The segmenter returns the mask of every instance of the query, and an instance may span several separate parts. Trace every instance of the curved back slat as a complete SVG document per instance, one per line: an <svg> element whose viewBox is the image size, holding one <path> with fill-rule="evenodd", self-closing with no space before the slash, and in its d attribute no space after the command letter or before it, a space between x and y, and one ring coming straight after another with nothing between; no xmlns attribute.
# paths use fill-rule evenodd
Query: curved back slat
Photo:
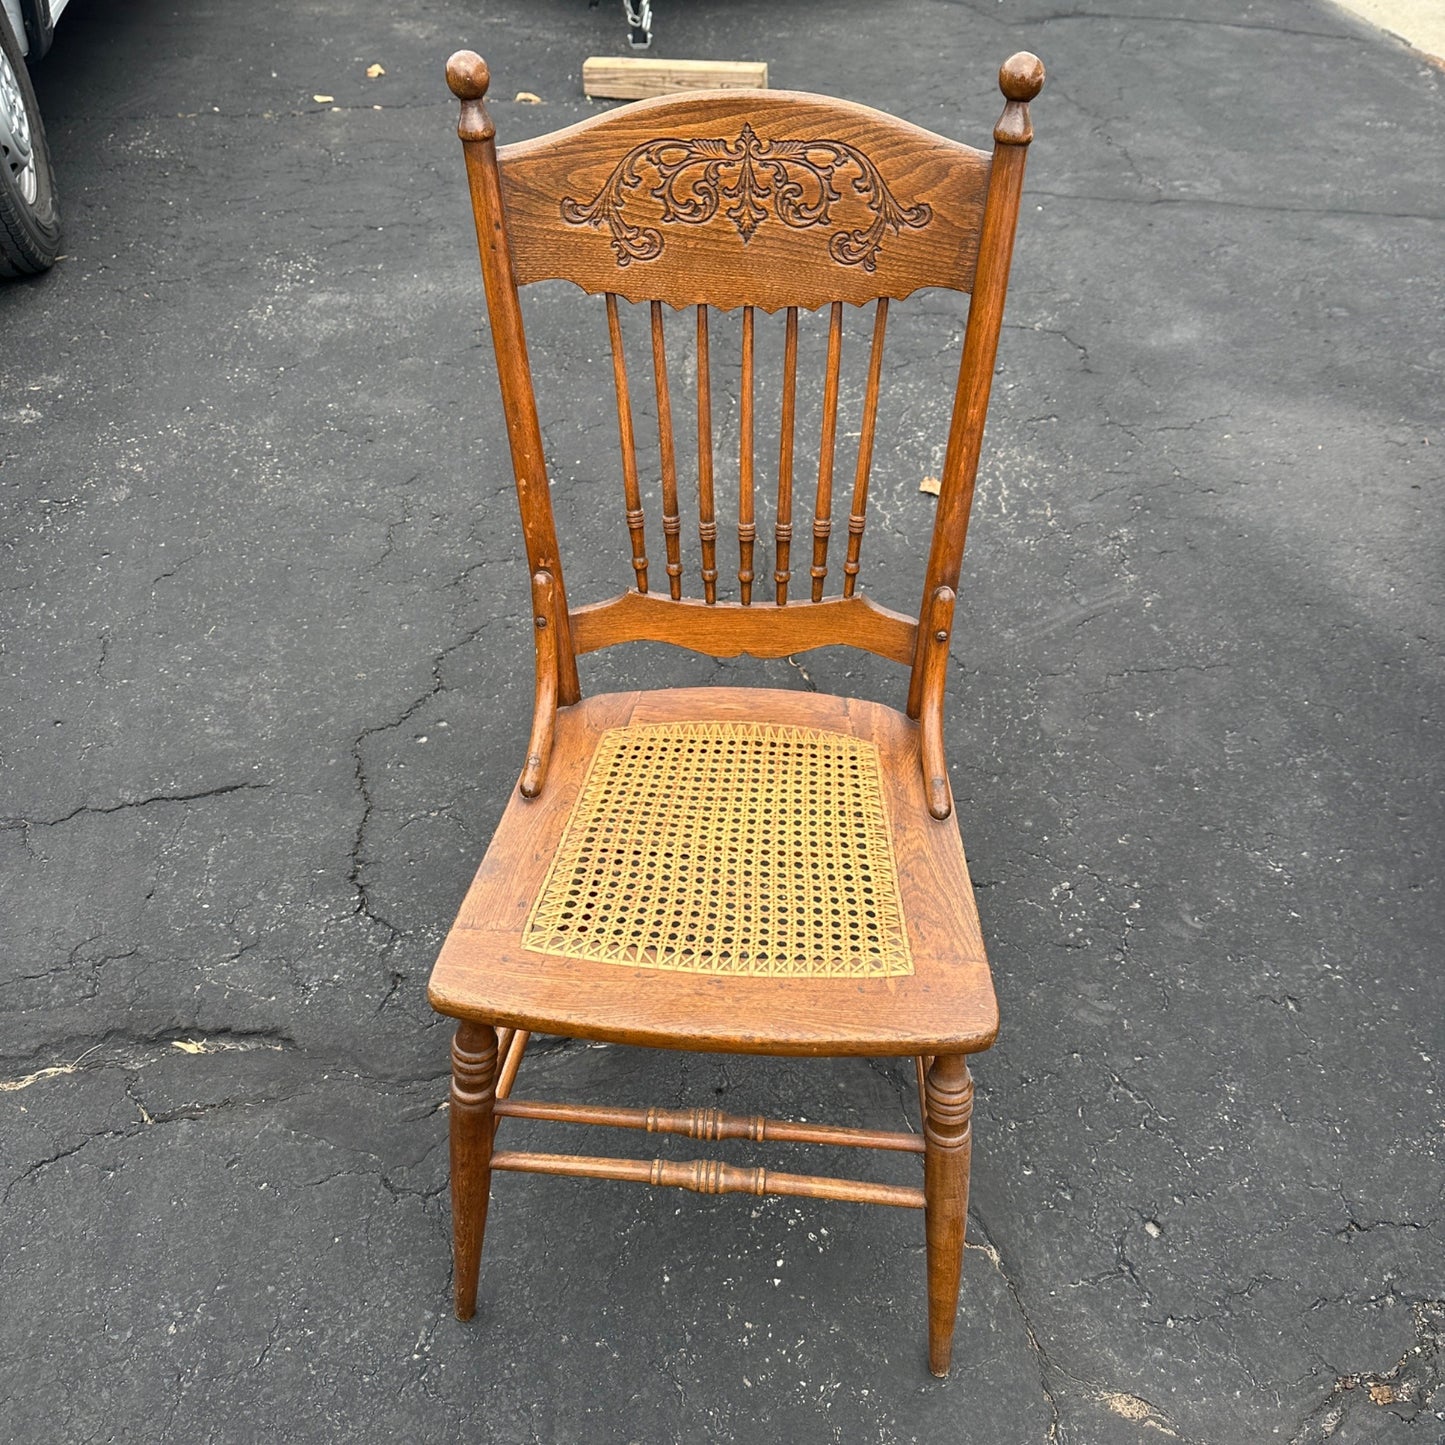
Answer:
<svg viewBox="0 0 1445 1445"><path fill-rule="evenodd" d="M859 304L884 296L900 298L925 285L971 290L990 164L988 155L860 105L789 92L711 92L642 102L542 137L500 148L502 192L517 283L551 279L571 280L590 293L612 292L634 301L659 299L677 308L704 302L725 310L746 304L770 312L787 305L813 309L835 300Z"/></svg>
<svg viewBox="0 0 1445 1445"><path fill-rule="evenodd" d="M712 605L695 598L676 602L659 595L631 591L617 598L581 606L571 614L572 640L579 655L627 641L664 642L717 657L735 657L745 652L757 658L777 658L818 647L848 645L906 665L912 660L919 630L914 618L886 609L867 596L831 597L819 603L801 601L775 607L730 602Z"/></svg>

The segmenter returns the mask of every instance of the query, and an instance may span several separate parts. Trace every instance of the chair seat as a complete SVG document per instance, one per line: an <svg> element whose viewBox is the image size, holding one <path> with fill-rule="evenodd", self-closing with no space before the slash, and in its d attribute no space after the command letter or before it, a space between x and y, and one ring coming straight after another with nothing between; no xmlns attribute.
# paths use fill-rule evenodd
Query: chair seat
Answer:
<svg viewBox="0 0 1445 1445"><path fill-rule="evenodd" d="M439 1012L484 1023L624 1043L740 1053L896 1055L976 1052L991 1045L999 1022L958 824L930 816L923 790L916 724L884 705L816 694L749 689L703 688L597 696L558 712L551 765L540 797L513 795L433 971L428 995Z"/></svg>

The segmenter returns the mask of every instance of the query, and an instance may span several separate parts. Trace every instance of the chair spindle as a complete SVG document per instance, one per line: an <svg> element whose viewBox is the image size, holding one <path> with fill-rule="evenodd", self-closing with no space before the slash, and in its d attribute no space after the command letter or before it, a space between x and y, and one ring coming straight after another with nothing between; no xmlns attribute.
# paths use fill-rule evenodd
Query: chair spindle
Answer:
<svg viewBox="0 0 1445 1445"><path fill-rule="evenodd" d="M779 607L786 604L791 571L793 460L798 331L798 309L790 306L786 313L785 345L776 524L776 559L775 568L776 602Z"/></svg>
<svg viewBox="0 0 1445 1445"><path fill-rule="evenodd" d="M648 592L644 520L637 469L634 433L616 294L606 293L606 307L612 353L622 459L626 516L633 554L632 561L638 592Z"/></svg>
<svg viewBox="0 0 1445 1445"><path fill-rule="evenodd" d="M716 603L716 585L718 574L716 551L717 530L714 507L713 476L713 444L712 440L708 321L706 304L697 306L696 329L698 426L697 431L699 500L699 532L702 562L701 569L706 603Z"/></svg>
<svg viewBox="0 0 1445 1445"><path fill-rule="evenodd" d="M847 554L844 566L844 597L853 597L860 566L861 543L865 525L886 324L888 300L885 296L877 302L862 423L848 527L849 536Z"/></svg>
<svg viewBox="0 0 1445 1445"><path fill-rule="evenodd" d="M654 299L651 303L651 336L659 438L663 523L670 596L674 601L681 598L680 518L672 418L666 365L662 302Z"/></svg>
<svg viewBox="0 0 1445 1445"><path fill-rule="evenodd" d="M740 393L739 512L738 526L740 603L750 606L753 580L753 555L756 533L753 502L754 425L753 408L754 376L754 307L744 305L742 320L742 347Z"/></svg>
<svg viewBox="0 0 1445 1445"><path fill-rule="evenodd" d="M842 335L843 304L836 300L831 307L819 458L819 465L813 531L814 536L811 597L814 602L822 601L827 568L827 554L831 526L833 469L836 436Z"/></svg>

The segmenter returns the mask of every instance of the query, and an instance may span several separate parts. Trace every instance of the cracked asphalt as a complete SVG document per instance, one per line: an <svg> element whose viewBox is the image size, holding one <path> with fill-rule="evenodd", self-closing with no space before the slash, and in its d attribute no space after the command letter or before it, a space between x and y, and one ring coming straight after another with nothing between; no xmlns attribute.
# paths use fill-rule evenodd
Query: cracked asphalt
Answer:
<svg viewBox="0 0 1445 1445"><path fill-rule="evenodd" d="M67 216L66 257L48 277L0 290L0 492L5 507L0 742L0 1439L14 1442L326 1440L983 1442L1437 1445L1445 1436L1441 636L1444 112L1440 69L1320 1L660 3L658 53L768 60L773 85L836 92L978 143L997 116L996 65L1022 47L1048 64L964 586L946 737L1004 1016L998 1047L979 1060L971 1230L952 1380L926 1375L921 1227L911 1213L509 1177L495 1189L477 1321L450 1318L444 1093L448 1028L425 1005L426 972L522 761L531 693L527 593L444 58L465 43L489 57L504 141L582 118L580 60L621 48L619 15L572 0L372 6L74 1L37 76ZM908 1066L658 1056L540 1040L523 1071L523 1091L918 1126ZM528 314L564 536L599 541L570 571L574 601L609 595L627 575L600 314L546 286ZM863 579L882 599L911 606L963 313L956 297L898 309ZM724 678L899 698L889 665L838 655L720 664L640 648L589 666L588 688ZM779 1151L779 1167L819 1168L817 1153Z"/></svg>

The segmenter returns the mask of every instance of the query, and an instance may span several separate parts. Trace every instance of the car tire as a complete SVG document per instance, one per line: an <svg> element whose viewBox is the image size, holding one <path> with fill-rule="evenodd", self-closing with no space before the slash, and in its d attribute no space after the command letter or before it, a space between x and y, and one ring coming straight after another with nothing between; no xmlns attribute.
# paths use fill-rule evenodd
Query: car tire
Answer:
<svg viewBox="0 0 1445 1445"><path fill-rule="evenodd" d="M0 7L0 278L36 274L50 268L59 251L61 232L50 157L34 91L23 56L4 11Z"/></svg>

